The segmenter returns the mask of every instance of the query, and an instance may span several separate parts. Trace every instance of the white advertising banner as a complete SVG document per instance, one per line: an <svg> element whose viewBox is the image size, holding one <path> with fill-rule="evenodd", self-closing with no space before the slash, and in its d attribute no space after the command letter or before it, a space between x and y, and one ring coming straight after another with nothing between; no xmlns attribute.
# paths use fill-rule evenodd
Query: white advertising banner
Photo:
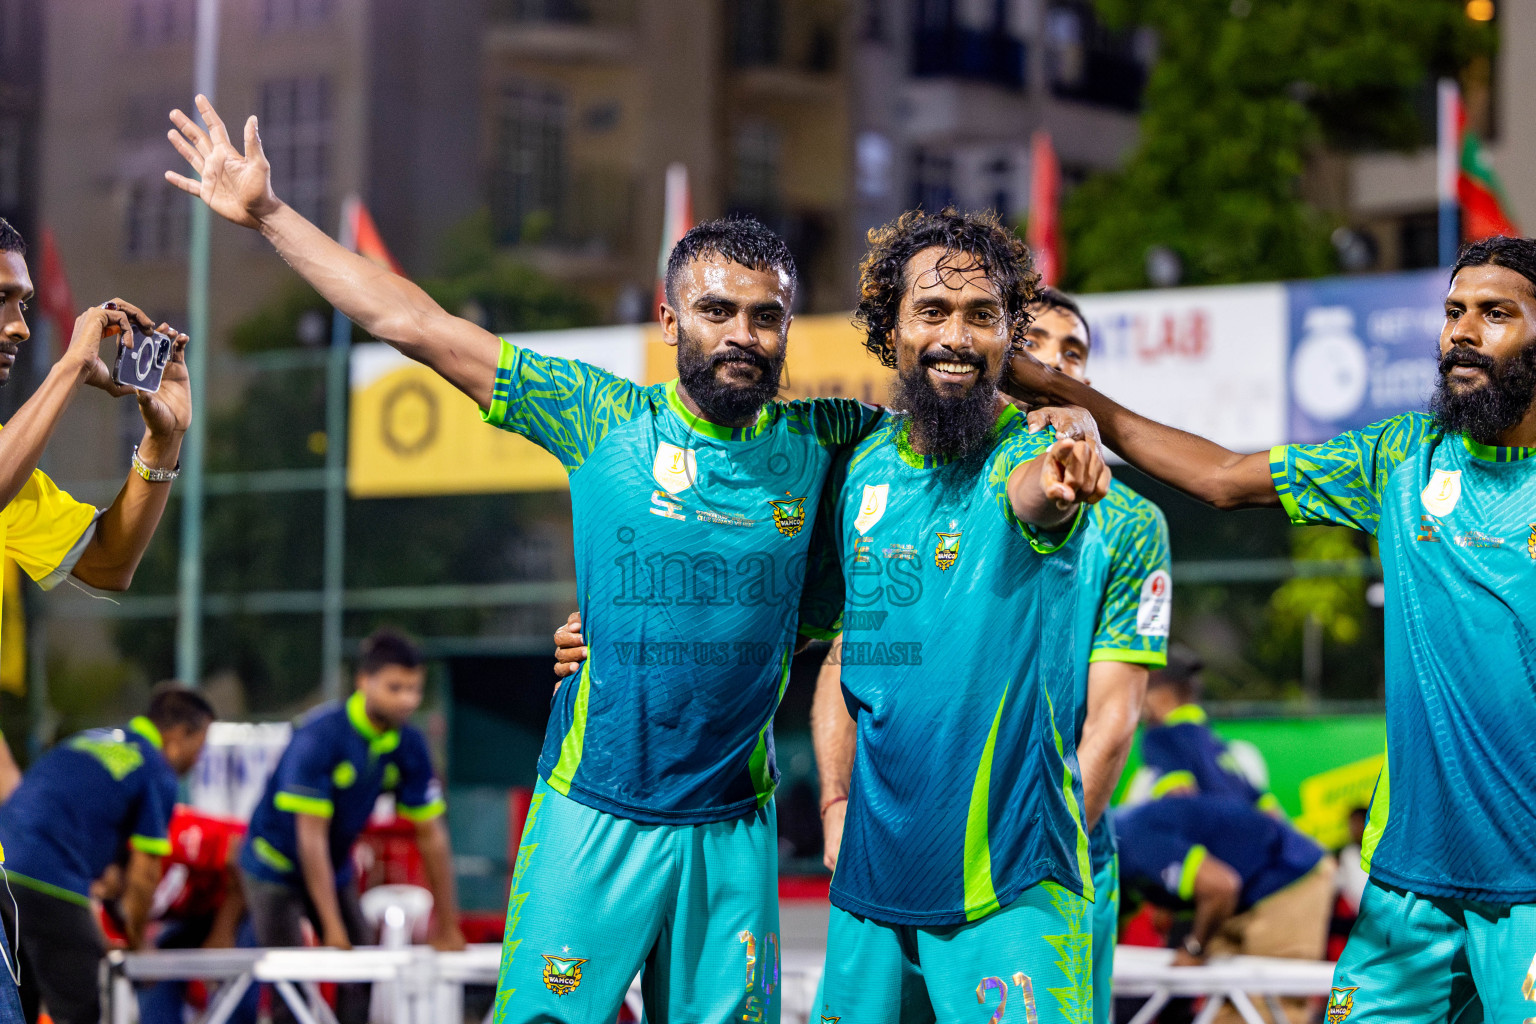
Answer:
<svg viewBox="0 0 1536 1024"><path fill-rule="evenodd" d="M1239 452L1260 451L1285 441L1288 311L1286 287L1279 283L1088 295L1079 299L1093 335L1089 375L1094 386L1133 411L1202 436Z"/></svg>

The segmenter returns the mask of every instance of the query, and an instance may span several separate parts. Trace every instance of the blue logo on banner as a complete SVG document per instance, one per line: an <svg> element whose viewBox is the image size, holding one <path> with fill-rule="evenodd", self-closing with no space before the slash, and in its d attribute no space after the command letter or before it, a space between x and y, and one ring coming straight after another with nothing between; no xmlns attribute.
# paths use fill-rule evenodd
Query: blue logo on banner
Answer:
<svg viewBox="0 0 1536 1024"><path fill-rule="evenodd" d="M1316 443L1407 411L1425 410L1438 375L1437 342L1444 319L1444 297L1448 289L1446 272L1435 270L1372 277L1336 278L1287 284L1290 332L1288 439L1290 443Z"/></svg>

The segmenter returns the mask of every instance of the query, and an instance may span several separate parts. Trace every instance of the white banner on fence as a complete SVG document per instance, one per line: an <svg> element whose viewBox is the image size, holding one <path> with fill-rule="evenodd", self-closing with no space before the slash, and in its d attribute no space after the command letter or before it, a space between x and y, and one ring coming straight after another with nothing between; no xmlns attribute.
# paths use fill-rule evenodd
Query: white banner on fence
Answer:
<svg viewBox="0 0 1536 1024"><path fill-rule="evenodd" d="M1085 295L1080 301L1092 333L1093 348L1088 372L1094 386L1133 411L1213 440L1236 451L1259 451L1285 441L1286 398L1287 294L1284 284L1268 284Z"/></svg>

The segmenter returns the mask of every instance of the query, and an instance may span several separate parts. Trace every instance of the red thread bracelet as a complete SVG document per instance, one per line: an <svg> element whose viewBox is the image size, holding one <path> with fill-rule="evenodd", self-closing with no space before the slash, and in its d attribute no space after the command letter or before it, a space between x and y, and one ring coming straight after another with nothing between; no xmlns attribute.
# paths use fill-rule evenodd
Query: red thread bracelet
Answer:
<svg viewBox="0 0 1536 1024"><path fill-rule="evenodd" d="M847 800L848 796L838 796L824 802L821 807L820 813L824 818L826 811L836 804Z"/></svg>

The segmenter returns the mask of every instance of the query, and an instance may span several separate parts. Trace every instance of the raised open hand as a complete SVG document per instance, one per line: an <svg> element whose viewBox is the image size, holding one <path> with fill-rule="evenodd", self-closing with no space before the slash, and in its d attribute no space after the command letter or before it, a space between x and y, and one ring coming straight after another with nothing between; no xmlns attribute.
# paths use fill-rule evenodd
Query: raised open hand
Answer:
<svg viewBox="0 0 1536 1024"><path fill-rule="evenodd" d="M166 180L186 192L202 199L212 210L233 223L257 229L263 217L282 205L271 189L271 169L261 147L256 117L252 115L245 123L243 155L233 146L223 121L205 95L197 95L197 108L208 128L206 132L181 110L173 110L169 116L176 128L168 133L169 139L200 179L193 179L171 171L165 173Z"/></svg>

